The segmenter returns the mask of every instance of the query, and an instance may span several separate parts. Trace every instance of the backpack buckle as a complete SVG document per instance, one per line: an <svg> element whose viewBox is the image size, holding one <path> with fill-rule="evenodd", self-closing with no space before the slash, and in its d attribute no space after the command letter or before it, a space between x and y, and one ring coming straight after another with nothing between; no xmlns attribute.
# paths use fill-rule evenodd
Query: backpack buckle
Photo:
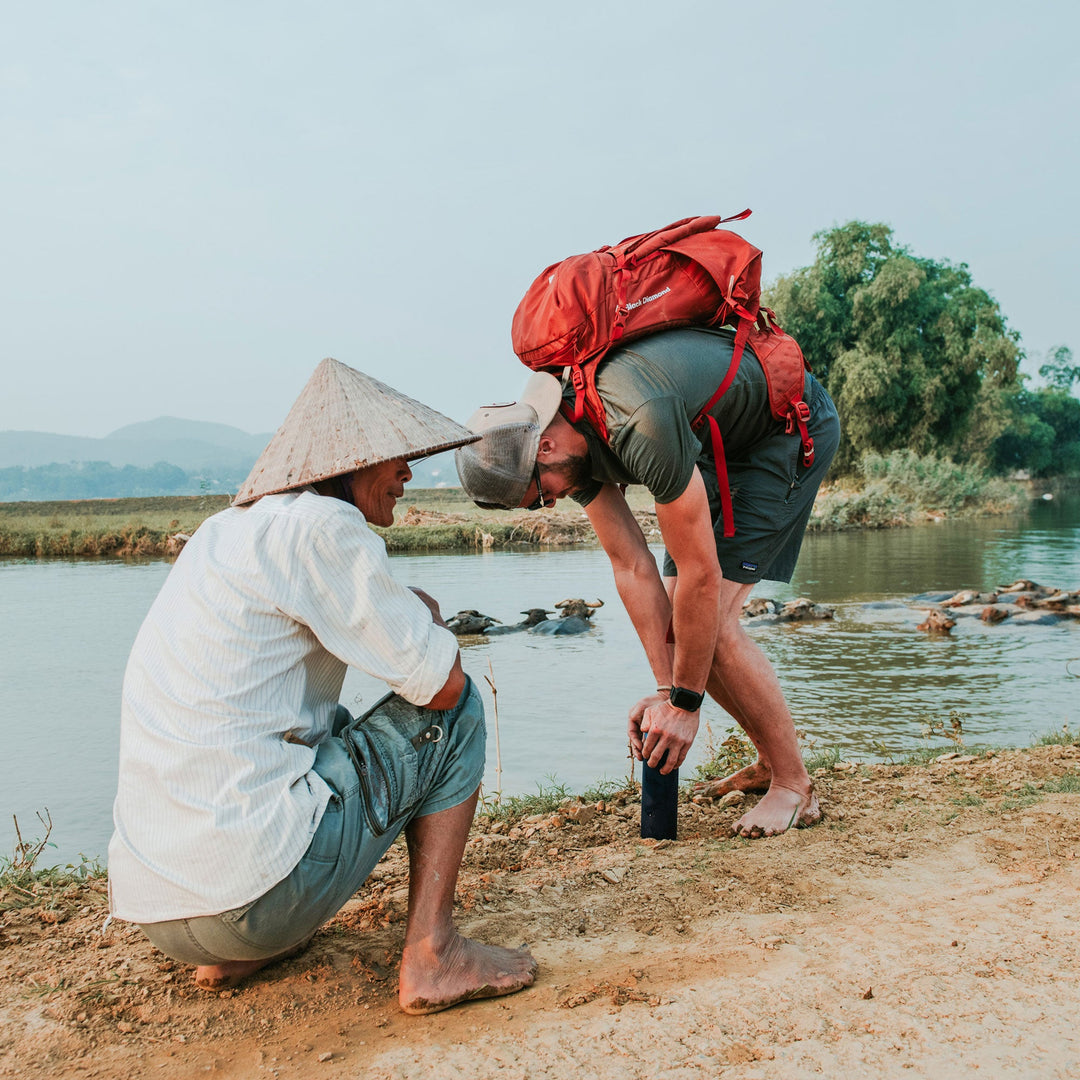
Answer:
<svg viewBox="0 0 1080 1080"><path fill-rule="evenodd" d="M787 416L786 423L785 434L793 434L798 426L804 425L809 421L811 413L809 407L805 401L800 401L793 403Z"/></svg>

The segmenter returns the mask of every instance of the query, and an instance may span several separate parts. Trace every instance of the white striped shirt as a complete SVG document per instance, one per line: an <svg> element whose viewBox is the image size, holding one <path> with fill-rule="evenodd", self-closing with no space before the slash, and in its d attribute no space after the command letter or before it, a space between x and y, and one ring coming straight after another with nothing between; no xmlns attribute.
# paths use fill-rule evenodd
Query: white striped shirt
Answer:
<svg viewBox="0 0 1080 1080"><path fill-rule="evenodd" d="M113 915L138 923L216 914L253 901L289 874L306 850L329 800L329 788L312 769L316 744L328 736L347 665L363 669L415 704L426 704L445 684L458 651L454 635L433 623L427 605L391 576L384 545L355 506L306 490L265 497L249 507L227 509L204 522L182 552L139 630L125 673L122 701L119 782L108 860ZM310 745L286 741L286 733Z"/></svg>

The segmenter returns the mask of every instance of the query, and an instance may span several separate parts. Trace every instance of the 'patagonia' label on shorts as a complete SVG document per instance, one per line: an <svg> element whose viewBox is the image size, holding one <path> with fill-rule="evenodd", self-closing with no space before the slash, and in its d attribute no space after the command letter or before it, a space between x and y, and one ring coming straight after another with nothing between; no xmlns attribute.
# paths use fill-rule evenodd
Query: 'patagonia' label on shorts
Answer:
<svg viewBox="0 0 1080 1080"><path fill-rule="evenodd" d="M743 561L741 564L741 568L746 571L753 572L757 572L759 567L756 562Z"/></svg>

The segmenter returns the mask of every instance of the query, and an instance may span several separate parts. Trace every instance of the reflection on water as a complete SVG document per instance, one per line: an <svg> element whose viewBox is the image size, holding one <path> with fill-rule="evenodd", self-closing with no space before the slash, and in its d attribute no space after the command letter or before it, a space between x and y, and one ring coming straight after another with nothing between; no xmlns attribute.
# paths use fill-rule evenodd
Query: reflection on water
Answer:
<svg viewBox="0 0 1080 1080"><path fill-rule="evenodd" d="M921 591L999 585L1023 576L1073 589L1080 585L1080 502L1037 505L1030 517L884 531L809 536L792 585L763 584L756 592L781 599L802 595L837 606L835 622L754 628L752 633L778 669L798 725L815 743L866 757L907 751L922 743L920 715L944 718L954 708L970 715L964 726L970 742L1021 744L1065 722L1076 730L1078 684L1066 672L1067 661L1080 656L1080 622L1043 627L961 621L951 638L933 639L913 629L923 616L896 600ZM0 686L0 727L6 751L0 811L17 814L26 837L38 831L33 813L47 805L56 823L54 862L104 853L109 833L116 767L119 690L127 654L140 622L168 570L168 564L73 563L0 560ZM492 699L485 676L497 686L503 792L523 793L550 775L577 791L601 777L620 778L628 772L624 719L631 703L654 686L639 645L618 599L605 555L590 550L394 557L395 574L435 595L446 613L473 607L511 623L528 607L548 607L570 596L604 600L592 631L581 637L502 636L465 648L465 668L485 692L490 735L485 789L496 787ZM349 671L342 699L356 712L377 700L383 687L361 673ZM703 715L720 739L730 725L716 705L707 704ZM699 737L691 767L702 755L705 740Z"/></svg>

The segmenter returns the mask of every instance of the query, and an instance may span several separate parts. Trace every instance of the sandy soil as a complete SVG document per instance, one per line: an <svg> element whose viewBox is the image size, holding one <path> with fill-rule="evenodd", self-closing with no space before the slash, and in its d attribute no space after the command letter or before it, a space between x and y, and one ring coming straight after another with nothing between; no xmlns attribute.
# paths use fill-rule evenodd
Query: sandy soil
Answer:
<svg viewBox="0 0 1080 1080"><path fill-rule="evenodd" d="M102 933L106 903L100 883L64 890L39 906L11 907L17 896L0 894L0 1075L14 1077L237 1076L412 1078L748 1078L814 1076L1060 1078L1080 1076L1080 795L1053 793L1063 775L1080 776L1080 747L1041 747L975 759L961 754L926 766L833 768L817 778L826 818L819 826L766 841L724 840L739 807L685 805L678 842L641 842L633 800L564 810L499 833L481 824L470 842L459 889L460 921L468 932L495 943L528 942L541 962L536 986L514 997L475 1003L430 1017L412 1018L398 1012L394 997L405 905L404 851L395 845L366 887L301 956L263 972L238 990L210 995L191 986L189 971L156 953L136 930L114 922Z"/></svg>

